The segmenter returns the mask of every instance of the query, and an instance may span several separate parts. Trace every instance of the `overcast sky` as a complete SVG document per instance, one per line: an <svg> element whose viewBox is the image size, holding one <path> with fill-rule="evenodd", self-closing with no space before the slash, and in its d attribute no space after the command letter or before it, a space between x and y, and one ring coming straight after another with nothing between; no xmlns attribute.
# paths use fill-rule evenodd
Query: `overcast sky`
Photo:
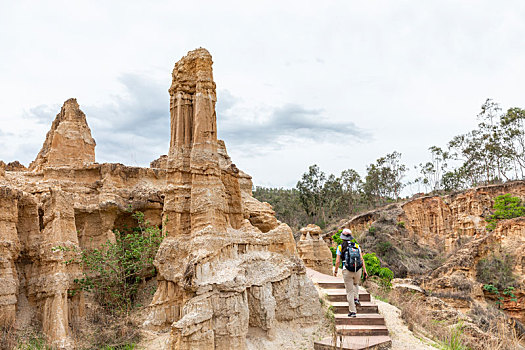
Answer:
<svg viewBox="0 0 525 350"><path fill-rule="evenodd" d="M492 98L504 107L525 107L525 1L391 1L167 1L22 1L0 0L0 158L6 162L18 160L27 165L35 158L62 103L74 96L85 113L97 144L96 155L97 162L119 162L129 165L148 166L150 161L167 152L169 143L169 89L173 64L193 48L204 47L212 53L218 94L217 111L219 137L225 140L230 155L237 166L252 175L256 185L292 187L311 164L318 164L324 172L337 174L351 167L364 175L367 164L394 150L403 153L402 162L411 166L429 160L428 147L435 145L444 146L455 135L467 132L476 125L476 117L485 98Z"/></svg>

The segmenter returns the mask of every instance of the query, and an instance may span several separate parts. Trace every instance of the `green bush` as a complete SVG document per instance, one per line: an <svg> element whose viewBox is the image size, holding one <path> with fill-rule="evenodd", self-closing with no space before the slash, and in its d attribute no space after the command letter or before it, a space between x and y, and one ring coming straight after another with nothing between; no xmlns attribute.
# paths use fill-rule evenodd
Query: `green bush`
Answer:
<svg viewBox="0 0 525 350"><path fill-rule="evenodd" d="M337 254L336 253L336 248L334 247L329 247L330 250L332 254L332 258L333 258L335 259Z"/></svg>
<svg viewBox="0 0 525 350"><path fill-rule="evenodd" d="M381 266L380 261L377 257L375 253L368 253L363 255L363 258L365 262L367 272L369 276L377 275L378 276L381 269Z"/></svg>
<svg viewBox="0 0 525 350"><path fill-rule="evenodd" d="M375 235L375 234L377 230L377 228L373 226L371 226L368 230L368 231L371 235Z"/></svg>
<svg viewBox="0 0 525 350"><path fill-rule="evenodd" d="M394 277L394 273L388 268L382 268L379 258L373 253L363 254L363 258L365 262L367 272L369 276L378 276L380 279L380 283L384 288L389 289L391 286L391 281Z"/></svg>
<svg viewBox="0 0 525 350"><path fill-rule="evenodd" d="M504 288L503 292L501 294L500 291L496 287L491 284L484 284L483 289L492 294L496 295L497 299L496 303L498 306L502 304L505 299L505 297L509 297L511 301L516 302L517 302L517 298L515 294L514 293L515 288L511 286Z"/></svg>
<svg viewBox="0 0 525 350"><path fill-rule="evenodd" d="M381 268L379 272L379 277L386 280L391 281L394 277L394 273L388 268Z"/></svg>
<svg viewBox="0 0 525 350"><path fill-rule="evenodd" d="M495 212L486 219L487 223L486 229L490 231L494 230L497 224L500 220L508 219L525 216L525 207L521 205L521 199L518 197L513 197L509 194L504 194L506 195L501 195L495 198L493 208Z"/></svg>
<svg viewBox="0 0 525 350"><path fill-rule="evenodd" d="M64 263L79 263L83 268L83 277L75 280L78 286L78 290L69 290L70 295L80 290L92 293L97 301L108 311L114 313L128 313L132 308L139 287L146 278L154 277L156 273L153 263L154 259L163 237L161 230L157 227L151 225L146 221L142 212L136 212L132 215L137 221L137 227L122 231L114 230L115 236L115 242L107 241L99 248L77 251L77 257ZM67 251L71 248L55 247L54 250Z"/></svg>
<svg viewBox="0 0 525 350"><path fill-rule="evenodd" d="M332 234L332 241L336 243L338 245L342 244L342 239L340 237L341 232L342 234L342 230L338 230L333 236Z"/></svg>

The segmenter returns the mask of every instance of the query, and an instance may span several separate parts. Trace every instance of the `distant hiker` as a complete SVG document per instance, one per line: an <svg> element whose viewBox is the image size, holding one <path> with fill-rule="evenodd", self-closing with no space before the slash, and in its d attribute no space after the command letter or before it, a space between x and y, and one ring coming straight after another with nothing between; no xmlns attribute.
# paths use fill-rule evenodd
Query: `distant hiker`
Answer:
<svg viewBox="0 0 525 350"><path fill-rule="evenodd" d="M356 317L356 304L360 306L359 297L359 283L361 276L363 270L365 277L368 275L360 247L355 241L350 229L345 228L339 237L343 240L342 244L337 246L337 255L334 272L334 276L337 276L338 268L341 261L341 256L343 256L343 271L342 271L349 307L348 317Z"/></svg>

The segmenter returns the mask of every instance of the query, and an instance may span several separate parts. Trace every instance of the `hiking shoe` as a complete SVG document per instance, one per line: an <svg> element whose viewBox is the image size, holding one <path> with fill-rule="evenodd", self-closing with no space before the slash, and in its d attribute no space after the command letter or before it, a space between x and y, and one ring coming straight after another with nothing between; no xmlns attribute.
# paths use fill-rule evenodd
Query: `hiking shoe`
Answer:
<svg viewBox="0 0 525 350"><path fill-rule="evenodd" d="M356 313L354 312L349 312L348 315L348 317L356 317Z"/></svg>
<svg viewBox="0 0 525 350"><path fill-rule="evenodd" d="M354 301L355 305L361 306L360 305L360 301L358 299L354 299Z"/></svg>

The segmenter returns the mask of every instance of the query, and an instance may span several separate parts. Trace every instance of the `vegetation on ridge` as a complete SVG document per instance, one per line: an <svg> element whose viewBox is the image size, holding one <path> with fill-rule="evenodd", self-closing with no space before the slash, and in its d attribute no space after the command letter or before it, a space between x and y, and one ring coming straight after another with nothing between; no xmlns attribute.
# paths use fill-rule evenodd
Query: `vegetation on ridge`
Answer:
<svg viewBox="0 0 525 350"><path fill-rule="evenodd" d="M272 204L278 219L287 223L295 229L310 223L315 223L322 228L343 218L367 210L398 200L403 189L407 186L420 192L446 193L466 189L475 186L525 178L525 109L511 108L504 112L498 104L488 98L482 106L477 118L479 122L476 128L470 132L453 137L444 148L437 146L430 147L430 160L413 167L419 172L415 179L405 181L409 167L401 162L401 153L394 151L368 165L366 173L363 177L354 169L344 170L339 176L324 173L317 165L310 166L293 189L282 189L255 187L254 196L258 199Z"/></svg>
<svg viewBox="0 0 525 350"><path fill-rule="evenodd" d="M498 221L508 219L525 216L525 207L521 205L522 200L518 197L514 197L509 194L505 194L496 197L493 204L494 213L488 216L485 220L489 223L486 225L487 230L491 231L495 229Z"/></svg>

